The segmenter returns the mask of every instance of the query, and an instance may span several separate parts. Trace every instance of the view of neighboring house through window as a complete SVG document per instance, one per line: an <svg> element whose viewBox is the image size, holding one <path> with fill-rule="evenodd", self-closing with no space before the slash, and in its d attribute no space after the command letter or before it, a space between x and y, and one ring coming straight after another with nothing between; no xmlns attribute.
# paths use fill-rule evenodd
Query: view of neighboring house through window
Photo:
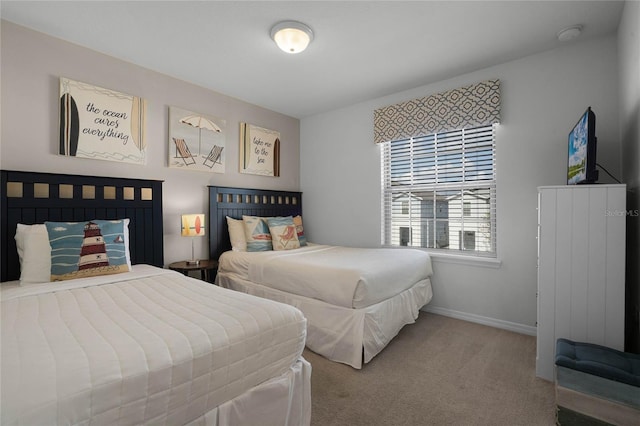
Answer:
<svg viewBox="0 0 640 426"><path fill-rule="evenodd" d="M481 127L444 132L402 140L382 143L382 175L383 217L382 244L390 246L407 246L459 251L469 254L494 257L496 253L495 180L495 153L494 124Z"/></svg>

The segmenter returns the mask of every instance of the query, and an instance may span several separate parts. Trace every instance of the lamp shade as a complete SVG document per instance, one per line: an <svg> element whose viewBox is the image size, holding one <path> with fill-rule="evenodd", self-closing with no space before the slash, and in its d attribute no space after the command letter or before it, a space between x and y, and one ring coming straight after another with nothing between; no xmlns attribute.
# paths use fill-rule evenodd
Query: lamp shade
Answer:
<svg viewBox="0 0 640 426"><path fill-rule="evenodd" d="M185 214L181 216L181 217L182 226L181 224L181 236L186 237L205 236L205 214Z"/></svg>
<svg viewBox="0 0 640 426"><path fill-rule="evenodd" d="M306 25L300 22L294 21L285 21L277 24L271 29L271 36L281 50L288 53L299 53L306 49L306 48L313 39L313 31Z"/></svg>

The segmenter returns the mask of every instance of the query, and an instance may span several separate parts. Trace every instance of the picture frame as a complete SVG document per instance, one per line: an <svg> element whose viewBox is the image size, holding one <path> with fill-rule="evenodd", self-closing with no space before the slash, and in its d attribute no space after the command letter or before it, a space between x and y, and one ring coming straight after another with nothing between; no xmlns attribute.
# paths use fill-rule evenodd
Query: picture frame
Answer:
<svg viewBox="0 0 640 426"><path fill-rule="evenodd" d="M218 173L225 173L226 120L207 114L199 113L173 106L169 106L169 133L168 166L172 168Z"/></svg>
<svg viewBox="0 0 640 426"><path fill-rule="evenodd" d="M280 177L280 134L279 132L250 124L241 122L240 125L240 173L276 177Z"/></svg>
<svg viewBox="0 0 640 426"><path fill-rule="evenodd" d="M139 97L62 77L60 77L60 133L58 155L139 164L146 164L146 138L145 127L146 101Z"/></svg>

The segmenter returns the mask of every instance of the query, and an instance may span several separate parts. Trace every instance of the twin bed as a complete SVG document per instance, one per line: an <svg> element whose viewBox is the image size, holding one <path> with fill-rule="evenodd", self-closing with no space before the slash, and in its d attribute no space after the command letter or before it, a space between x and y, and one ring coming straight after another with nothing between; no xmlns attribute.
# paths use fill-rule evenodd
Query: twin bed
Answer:
<svg viewBox="0 0 640 426"><path fill-rule="evenodd" d="M306 320L299 310L290 306L227 290L162 268L162 182L156 181L2 171L1 176L1 333L1 424L186 424L235 425L248 424L299 425L310 424L310 366L302 356L306 335ZM19 282L21 271L15 237L17 224L83 222L103 219L114 222L125 217L130 219L127 235L112 240L128 242L131 264L130 272L53 282ZM32 250L31 262L50 261L49 254L22 246L24 258Z"/></svg>
<svg viewBox="0 0 640 426"><path fill-rule="evenodd" d="M215 187L210 187L210 257L220 260L216 286L163 268L162 181L7 171L0 171L0 182L1 380L1 424L78 424L309 425L311 416L310 365L301 355L305 346L332 360L360 368L383 349L405 324L415 322L420 308L431 300L431 263L427 254L418 250L358 249L313 244L293 250L254 253L231 250L227 216L238 219L245 215L268 217L302 215L301 193ZM39 273L52 271L57 248L50 233L72 223L84 225L84 241L99 223L124 223L128 219L124 234L99 240L126 247L126 272L53 282ZM34 242L44 234L48 252Z"/></svg>
<svg viewBox="0 0 640 426"><path fill-rule="evenodd" d="M220 286L261 297L283 302L299 308L307 319L307 347L331 360L347 364L359 369L381 351L397 334L403 326L414 322L421 308L432 299L432 289L430 279L432 273L431 262L427 253L413 249L361 249L313 244L291 250L255 252L239 251L232 248L227 217L240 219L244 216L272 217L277 216L302 216L302 194L298 192L259 190L210 186L209 190L210 246L210 258L220 259L216 282Z"/></svg>

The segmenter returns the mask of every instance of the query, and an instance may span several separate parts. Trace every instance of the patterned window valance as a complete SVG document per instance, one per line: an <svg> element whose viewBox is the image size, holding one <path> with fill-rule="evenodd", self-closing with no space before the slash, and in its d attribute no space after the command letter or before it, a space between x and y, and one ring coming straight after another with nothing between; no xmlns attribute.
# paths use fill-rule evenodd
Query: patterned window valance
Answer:
<svg viewBox="0 0 640 426"><path fill-rule="evenodd" d="M374 143L380 143L396 140L400 140L464 128L476 127L500 122L500 81L498 79L484 81L476 84L412 100L374 110Z"/></svg>

